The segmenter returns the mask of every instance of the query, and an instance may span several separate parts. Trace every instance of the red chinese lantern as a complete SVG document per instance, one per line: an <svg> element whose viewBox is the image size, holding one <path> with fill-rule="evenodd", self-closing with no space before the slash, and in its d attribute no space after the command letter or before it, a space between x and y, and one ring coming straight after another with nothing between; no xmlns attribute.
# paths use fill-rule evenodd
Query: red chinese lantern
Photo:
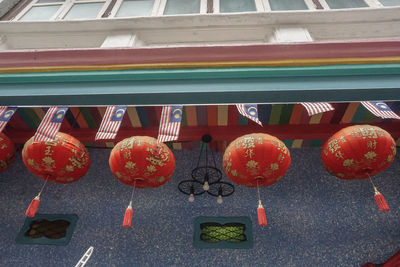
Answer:
<svg viewBox="0 0 400 267"><path fill-rule="evenodd" d="M329 173L341 179L362 179L369 178L373 186L376 201L379 208L382 212L390 210L382 194L380 193L372 182L371 177L385 170L393 161L396 154L396 146L395 142L389 133L379 127L368 125L355 125L343 129L334 134L324 145L321 155L323 165Z"/></svg>
<svg viewBox="0 0 400 267"><path fill-rule="evenodd" d="M236 183L250 187L257 187L259 202L257 210L258 214L259 226L267 226L265 211L260 200L259 190L258 186L268 186L273 184L280 180L286 172L290 165L291 160L289 151L283 142L271 135L260 133L255 133L242 136L233 141L227 148L223 157L223 167L227 176Z"/></svg>
<svg viewBox="0 0 400 267"><path fill-rule="evenodd" d="M30 217L34 217L37 209L40 203L40 196L45 185L48 181L65 184L77 181L87 173L90 165L90 161L89 154L85 147L80 141L69 135L64 133L58 132L54 141L49 142L41 141L34 141L34 137L31 138L26 142L22 151L23 162L31 173L46 181L39 193L31 203L26 212L26 216Z"/></svg>
<svg viewBox="0 0 400 267"><path fill-rule="evenodd" d="M1 133L0 134L0 171L3 171L7 169L12 163L15 159L15 148L14 144L5 134Z"/></svg>
<svg viewBox="0 0 400 267"><path fill-rule="evenodd" d="M158 142L155 138L144 136L135 136L123 140L116 145L112 150L110 155L109 162L110 167L113 174L117 179L123 183L134 187L135 188L151 188L160 186L167 182L172 177L175 167L175 160L172 151L163 143ZM133 213L132 208L132 203L133 189L132 191L131 199L125 214L123 226L126 227L130 227Z"/></svg>

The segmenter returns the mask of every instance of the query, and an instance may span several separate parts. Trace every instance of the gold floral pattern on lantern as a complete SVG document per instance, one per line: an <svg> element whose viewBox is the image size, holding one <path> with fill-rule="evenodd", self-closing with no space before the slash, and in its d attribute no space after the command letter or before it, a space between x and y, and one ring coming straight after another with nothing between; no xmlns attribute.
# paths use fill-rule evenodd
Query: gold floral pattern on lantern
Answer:
<svg viewBox="0 0 400 267"><path fill-rule="evenodd" d="M273 163L270 165L270 169L274 171L278 170L279 168L279 164L275 163Z"/></svg>
<svg viewBox="0 0 400 267"><path fill-rule="evenodd" d="M146 168L146 170L147 172L152 174L153 173L157 171L156 167L153 165L148 165Z"/></svg>
<svg viewBox="0 0 400 267"><path fill-rule="evenodd" d="M345 167L349 167L353 165L354 161L354 159L347 159L343 161L343 166Z"/></svg>
<svg viewBox="0 0 400 267"><path fill-rule="evenodd" d="M254 169L258 168L258 162L254 161L255 160L251 160L247 162L246 167L250 169Z"/></svg>
<svg viewBox="0 0 400 267"><path fill-rule="evenodd" d="M375 152L371 151L370 151L366 153L365 152L364 157L370 160L374 159L377 155Z"/></svg>

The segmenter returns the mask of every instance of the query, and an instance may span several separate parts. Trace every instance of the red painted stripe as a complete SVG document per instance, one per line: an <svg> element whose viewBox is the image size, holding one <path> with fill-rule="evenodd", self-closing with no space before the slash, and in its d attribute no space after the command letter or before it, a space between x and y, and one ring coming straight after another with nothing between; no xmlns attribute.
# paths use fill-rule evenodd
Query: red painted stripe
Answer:
<svg viewBox="0 0 400 267"><path fill-rule="evenodd" d="M149 123L149 126L158 126L159 124L159 120L156 115L154 107L150 106L146 106L145 108L147 115Z"/></svg>
<svg viewBox="0 0 400 267"><path fill-rule="evenodd" d="M19 112L15 112L13 116L9 121L7 124L6 128L15 128L19 130L25 130L32 129L26 123L20 116L18 113Z"/></svg>
<svg viewBox="0 0 400 267"><path fill-rule="evenodd" d="M330 123L335 124L339 124L347 108L348 104L349 103L337 103L335 107L335 111L333 116L330 122Z"/></svg>
<svg viewBox="0 0 400 267"><path fill-rule="evenodd" d="M400 52L400 40L387 40L385 41L367 41L345 42L324 42L289 44L276 44L229 46L187 47L161 48L121 48L107 49L103 48L99 49L74 49L7 51L0 51L0 68L6 68L37 66L75 66L86 65L90 66L103 65L134 64L157 63L190 62L242 61L253 61L295 59L337 58L362 57L388 57L399 56Z"/></svg>
<svg viewBox="0 0 400 267"><path fill-rule="evenodd" d="M292 111L291 118L290 116L289 124L300 124L302 116L305 110L305 108L300 104L294 104Z"/></svg>
<svg viewBox="0 0 400 267"><path fill-rule="evenodd" d="M335 112L336 112L336 107L337 105L331 103L332 105L335 109L334 111L324 112L320 121L320 124L329 124L333 117Z"/></svg>
<svg viewBox="0 0 400 267"><path fill-rule="evenodd" d="M157 121L157 125L161 124L160 123L162 111L162 106L157 106L155 107L154 107L156 119Z"/></svg>
<svg viewBox="0 0 400 267"><path fill-rule="evenodd" d="M238 119L238 114L239 114L237 110L236 105L229 105L228 108L228 125L237 125Z"/></svg>
<svg viewBox="0 0 400 267"><path fill-rule="evenodd" d="M208 125L211 126L218 126L218 106L216 105L209 105L211 106L207 106L207 115Z"/></svg>

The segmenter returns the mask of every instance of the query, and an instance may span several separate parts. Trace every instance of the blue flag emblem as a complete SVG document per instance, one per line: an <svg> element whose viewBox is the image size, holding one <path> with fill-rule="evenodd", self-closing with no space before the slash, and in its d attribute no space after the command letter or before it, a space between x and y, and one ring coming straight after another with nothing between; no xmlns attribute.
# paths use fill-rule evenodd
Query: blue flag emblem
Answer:
<svg viewBox="0 0 400 267"><path fill-rule="evenodd" d="M113 113L111 120L112 121L122 121L124 115L126 110L126 106L116 106Z"/></svg>
<svg viewBox="0 0 400 267"><path fill-rule="evenodd" d="M181 121L182 117L182 112L183 106L181 105L177 106L171 106L170 121L170 123L179 122Z"/></svg>
<svg viewBox="0 0 400 267"><path fill-rule="evenodd" d="M371 101L371 102L375 107L381 111L391 111L390 107L385 103L380 101Z"/></svg>
<svg viewBox="0 0 400 267"><path fill-rule="evenodd" d="M53 123L60 123L62 122L67 111L68 111L68 107L59 107L61 108L57 108L56 112L55 112L51 121Z"/></svg>
<svg viewBox="0 0 400 267"><path fill-rule="evenodd" d="M255 104L246 104L245 107L246 112L249 116L253 117L258 118L258 116L257 105Z"/></svg>
<svg viewBox="0 0 400 267"><path fill-rule="evenodd" d="M8 122L15 112L16 112L17 108L18 107L8 107L6 111L4 111L0 117L0 121L7 122Z"/></svg>

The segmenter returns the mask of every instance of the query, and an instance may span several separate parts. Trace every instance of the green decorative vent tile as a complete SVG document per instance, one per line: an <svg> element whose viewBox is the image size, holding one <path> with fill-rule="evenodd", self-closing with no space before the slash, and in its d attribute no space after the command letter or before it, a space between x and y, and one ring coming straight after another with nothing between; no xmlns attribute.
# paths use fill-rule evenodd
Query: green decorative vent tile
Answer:
<svg viewBox="0 0 400 267"><path fill-rule="evenodd" d="M53 245L58 245L62 246L68 244L70 240L78 218L77 214L36 214L35 218L26 218L25 222L18 235L15 241L19 244L30 244Z"/></svg>
<svg viewBox="0 0 400 267"><path fill-rule="evenodd" d="M253 243L252 234L252 224L249 217L197 217L195 220L194 247L199 248L221 248L244 249L252 248Z"/></svg>

